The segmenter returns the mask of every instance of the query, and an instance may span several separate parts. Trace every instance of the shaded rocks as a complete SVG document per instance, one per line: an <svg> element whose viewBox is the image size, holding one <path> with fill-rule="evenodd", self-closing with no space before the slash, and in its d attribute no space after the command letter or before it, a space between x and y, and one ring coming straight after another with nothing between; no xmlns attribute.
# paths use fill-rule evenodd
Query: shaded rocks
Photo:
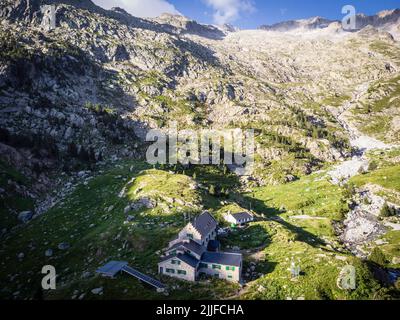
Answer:
<svg viewBox="0 0 400 320"><path fill-rule="evenodd" d="M393 264L395 265L400 264L400 257L393 257L392 261L392 265Z"/></svg>
<svg viewBox="0 0 400 320"><path fill-rule="evenodd" d="M296 181L298 179L293 175L287 175L285 178L285 182L288 183Z"/></svg>
<svg viewBox="0 0 400 320"><path fill-rule="evenodd" d="M129 60L130 58L129 54L126 49L125 46L121 45L118 45L115 49L112 60L115 61L122 61Z"/></svg>
<svg viewBox="0 0 400 320"><path fill-rule="evenodd" d="M148 198L142 198L136 201L130 206L133 211L137 211L143 208L150 209L155 208L156 204L152 199Z"/></svg>
<svg viewBox="0 0 400 320"><path fill-rule="evenodd" d="M234 100L236 98L235 89L232 85L228 85L226 88L226 94L228 99L230 100Z"/></svg>
<svg viewBox="0 0 400 320"><path fill-rule="evenodd" d="M124 210L124 214L127 214L132 210L131 205L129 205L125 207Z"/></svg>
<svg viewBox="0 0 400 320"><path fill-rule="evenodd" d="M92 294L97 295L102 295L103 293L103 287L99 287L99 288L92 289L91 292Z"/></svg>
<svg viewBox="0 0 400 320"><path fill-rule="evenodd" d="M33 212L31 211L24 211L20 213L19 212L18 218L21 222L26 223L31 220L33 216Z"/></svg>
<svg viewBox="0 0 400 320"><path fill-rule="evenodd" d="M63 242L64 243L60 243L58 246L58 250L59 249L64 251L69 249L70 247L69 243Z"/></svg>
<svg viewBox="0 0 400 320"><path fill-rule="evenodd" d="M359 192L354 198L356 205L352 211L347 216L343 223L344 227L343 233L340 236L341 241L356 255L360 257L365 257L366 253L364 252L363 247L365 244L376 240L381 235L385 233L386 229L383 224L378 218L380 214L381 210L385 203L383 198L374 194L368 189L360 190Z"/></svg>

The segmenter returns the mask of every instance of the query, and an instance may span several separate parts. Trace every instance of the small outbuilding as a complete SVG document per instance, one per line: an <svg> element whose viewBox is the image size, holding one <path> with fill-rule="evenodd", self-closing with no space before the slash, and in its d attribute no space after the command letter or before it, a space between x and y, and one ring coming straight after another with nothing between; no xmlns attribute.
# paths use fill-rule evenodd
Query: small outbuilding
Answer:
<svg viewBox="0 0 400 320"><path fill-rule="evenodd" d="M247 212L243 212L239 213L233 213L235 214L229 213L224 217L227 222L234 226L242 226L254 221L254 216L251 214Z"/></svg>

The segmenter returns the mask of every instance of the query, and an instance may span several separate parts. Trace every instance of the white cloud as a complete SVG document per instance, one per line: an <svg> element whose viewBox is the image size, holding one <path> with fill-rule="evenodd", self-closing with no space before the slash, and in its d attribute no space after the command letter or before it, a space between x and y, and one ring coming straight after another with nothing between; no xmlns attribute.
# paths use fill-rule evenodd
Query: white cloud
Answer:
<svg viewBox="0 0 400 320"><path fill-rule="evenodd" d="M167 13L180 14L173 5L166 0L91 0L96 4L106 9L109 9L113 7L119 7L124 9L128 12L134 16L139 17L157 17L163 13Z"/></svg>
<svg viewBox="0 0 400 320"><path fill-rule="evenodd" d="M239 18L243 12L252 13L255 9L252 0L203 0L206 4L214 10L213 19L216 24L222 24L229 23L233 22Z"/></svg>

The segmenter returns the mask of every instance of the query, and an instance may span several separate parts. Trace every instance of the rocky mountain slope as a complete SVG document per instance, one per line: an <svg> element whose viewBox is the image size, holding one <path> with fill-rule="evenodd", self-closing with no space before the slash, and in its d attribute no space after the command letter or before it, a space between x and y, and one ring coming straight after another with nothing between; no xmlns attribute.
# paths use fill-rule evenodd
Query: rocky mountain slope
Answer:
<svg viewBox="0 0 400 320"><path fill-rule="evenodd" d="M11 280L15 257L26 267L31 267L34 260L25 260L19 253L45 251L67 237L76 241L72 251L65 253L67 264L73 269L73 256L81 256L79 239L87 239L99 253L87 258L79 270L84 273L123 248L122 252L142 266L155 263L156 259L148 256L162 248L162 241L150 245L150 238L162 232L165 241L181 223L182 210L194 213L203 208L211 210L220 217L225 210L243 210L250 204L260 220L245 236L251 238L257 249L271 236L272 246L261 252L275 258L280 266L258 282L249 271L248 281L256 281L244 297L268 298L269 293L261 289L269 283L290 295L288 284L277 281L285 269L286 258L276 248L283 246L289 256L291 244L314 259L303 261L311 271L302 287L309 298L352 298L350 293L338 292L333 278L317 295L309 284L315 280L311 269L316 260L328 259L333 270L354 258L339 241L356 238L357 250L369 253L374 247L370 244L386 234L385 224L397 225L397 219L379 221L376 215L387 201L393 206L398 205L396 180L384 179L389 171L396 178L398 157L395 150L390 164L376 159L366 151L387 153L386 146L395 148L399 140L399 105L400 47L396 33L399 27L397 10L363 18L360 32L344 32L338 23L319 18L285 23L256 30L239 31L227 26L222 28L200 24L187 18L166 14L150 20L137 18L118 8L107 11L86 0L20 0L0 2L0 162L1 232L6 241L0 252L5 257L0 278ZM154 172L142 163L146 146L144 136L149 128L166 128L175 121L179 128L254 128L256 133L256 166L253 175L241 179L218 168L161 168ZM132 208L133 197L123 193L136 178L142 183L135 193L149 197L158 192L162 197L151 199L152 207L134 211L127 220L124 208ZM57 24L51 31L39 7L44 4L55 4ZM13 287L5 289L4 294L19 292L14 297L30 297L33 289L29 287L21 294L22 280ZM396 259L397 235L390 235L385 253ZM64 298L80 276L66 271ZM378 291L365 268L360 266L368 286L368 298ZM357 221L371 220L371 230L379 230L364 237ZM95 241L99 236L104 240L118 239L115 245L101 251ZM51 236L43 235L36 241L31 238L48 223L52 226ZM390 190L390 197L374 198L380 189ZM137 232L138 239L127 239L125 244L120 243L131 232ZM240 234L233 243L249 247ZM236 292L234 287L228 293L218 290L218 298ZM340 224L341 234L333 234L333 224ZM271 267L259 262L261 275ZM62 250L51 259L58 263L63 254ZM180 192L179 185L187 185L191 192ZM319 266L317 274L327 272L326 265ZM360 190L351 190L348 183L355 183ZM77 220L68 221L72 209ZM368 209L373 207L374 217L368 216ZM32 224L21 225L37 215ZM18 241L19 234L25 234L24 241ZM57 219L65 221L65 227L58 224ZM361 176L363 168L370 173ZM194 298L203 295L195 291ZM103 231L111 225L109 233Z"/></svg>
<svg viewBox="0 0 400 320"><path fill-rule="evenodd" d="M1 126L3 149L12 148L5 157L7 163L16 166L35 181L40 181L35 189L42 188L49 175L56 170L78 170L90 164L120 156L139 157L143 155L142 142L147 129L168 126L171 120L177 121L181 128L198 128L253 127L257 133L257 167L254 177L257 184L276 183L291 180L319 169L325 163L332 163L352 154L346 131L335 117L336 109L352 95L357 85L395 78L398 71L398 44L387 32L368 27L357 33L337 33L324 29L301 36L282 33L259 31L226 32L212 26L205 26L179 16L167 15L152 20L136 19L118 7L106 12L89 1L3 1L0 8L1 26ZM39 7L44 4L56 4L57 29L48 31ZM393 20L396 10L382 17L386 22ZM322 19L312 19L307 21L318 25ZM22 162L15 160L22 157L28 160Z"/></svg>
<svg viewBox="0 0 400 320"><path fill-rule="evenodd" d="M341 21L336 20L332 20L326 19L322 17L315 17L307 19L285 21L271 25L263 25L259 27L262 30L282 32L293 31L297 29L305 30L309 30L322 29L337 26ZM376 14L377 15L368 16L364 14L356 14L356 29L360 30L368 26L376 28L390 28L394 25L398 24L400 17L400 9L395 9L393 10L388 10L382 11Z"/></svg>

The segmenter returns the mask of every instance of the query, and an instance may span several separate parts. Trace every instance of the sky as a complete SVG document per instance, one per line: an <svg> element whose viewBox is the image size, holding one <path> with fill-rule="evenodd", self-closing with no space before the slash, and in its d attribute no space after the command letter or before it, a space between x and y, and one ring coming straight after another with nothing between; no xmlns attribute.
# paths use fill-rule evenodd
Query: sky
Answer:
<svg viewBox="0 0 400 320"><path fill-rule="evenodd" d="M145 17L155 17L165 12L184 15L201 23L214 24L221 24L228 23L243 29L254 29L263 24L271 24L287 20L307 18L315 16L320 16L331 19L336 19L340 20L345 16L342 13L342 7L346 5L353 5L358 13L364 13L368 15L374 14L382 10L389 9L400 8L400 4L399 0L274 0L276 1L268 0L91 0L95 3L107 9L117 6L123 8L134 16Z"/></svg>

